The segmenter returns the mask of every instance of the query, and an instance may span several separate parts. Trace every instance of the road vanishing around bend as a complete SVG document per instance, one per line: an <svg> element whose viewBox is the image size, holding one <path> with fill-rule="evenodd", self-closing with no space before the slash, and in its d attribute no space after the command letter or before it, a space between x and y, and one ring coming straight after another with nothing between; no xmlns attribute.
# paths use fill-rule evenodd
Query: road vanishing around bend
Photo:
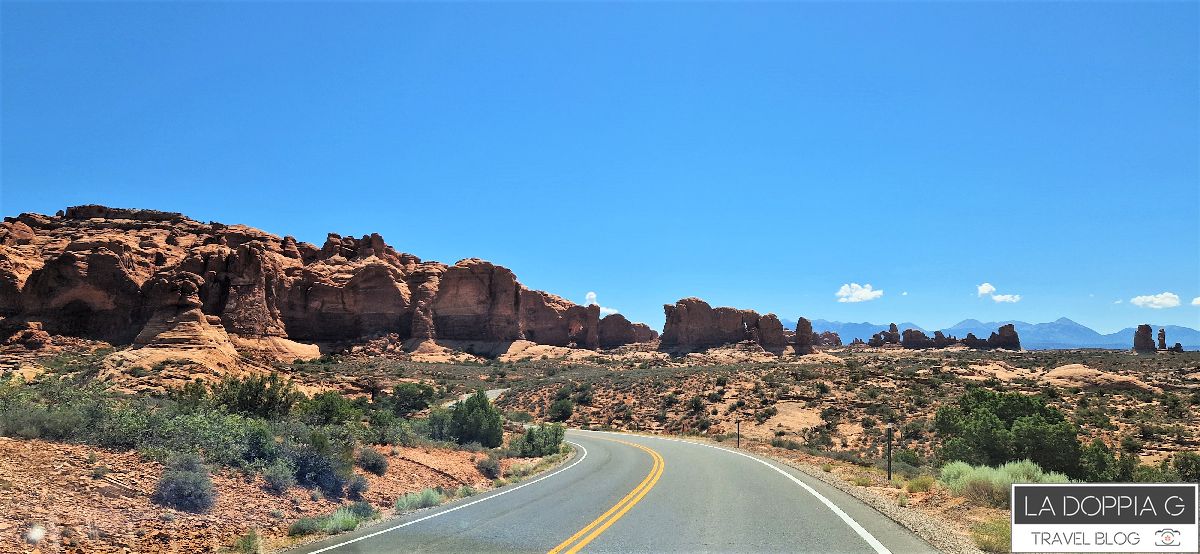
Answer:
<svg viewBox="0 0 1200 554"><path fill-rule="evenodd" d="M400 517L291 550L300 554L403 552L533 552L571 554L578 552L727 552L898 553L937 552L932 546L869 506L823 482L777 462L725 448L662 437L570 430L566 439L575 446L576 454L557 468L516 484Z"/></svg>

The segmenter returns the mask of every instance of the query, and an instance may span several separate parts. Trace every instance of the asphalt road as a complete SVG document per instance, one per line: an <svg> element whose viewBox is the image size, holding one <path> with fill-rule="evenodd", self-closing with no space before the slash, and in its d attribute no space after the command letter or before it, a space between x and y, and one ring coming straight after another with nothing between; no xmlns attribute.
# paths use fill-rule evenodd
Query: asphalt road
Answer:
<svg viewBox="0 0 1200 554"><path fill-rule="evenodd" d="M930 545L870 507L828 485L783 465L731 450L665 438L570 430L566 438L577 446L577 454L559 468L517 484L337 536L294 550L299 553L434 552L713 552L846 552L885 553L936 552Z"/></svg>

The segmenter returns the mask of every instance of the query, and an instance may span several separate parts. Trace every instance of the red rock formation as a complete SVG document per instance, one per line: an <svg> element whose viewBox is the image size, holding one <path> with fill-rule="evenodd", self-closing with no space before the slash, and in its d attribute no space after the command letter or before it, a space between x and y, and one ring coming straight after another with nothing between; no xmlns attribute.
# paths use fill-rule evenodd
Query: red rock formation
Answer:
<svg viewBox="0 0 1200 554"><path fill-rule="evenodd" d="M684 298L671 305L664 305L666 321L660 343L661 349L676 352L689 352L744 341L756 342L766 350L781 352L787 341L782 325L774 313L763 316L752 310L742 310L726 307L714 308L699 298Z"/></svg>
<svg viewBox="0 0 1200 554"><path fill-rule="evenodd" d="M599 320L599 346L603 348L612 348L628 344L650 342L657 338L658 334L643 323L632 323L621 314L610 314Z"/></svg>
<svg viewBox="0 0 1200 554"><path fill-rule="evenodd" d="M797 321L795 336L795 353L799 355L811 354L814 350L814 339L811 321L804 317L799 317Z"/></svg>
<svg viewBox="0 0 1200 554"><path fill-rule="evenodd" d="M933 348L935 345L935 341L930 339L925 333L917 329L905 329L902 334L902 347L908 349L918 349Z"/></svg>
<svg viewBox="0 0 1200 554"><path fill-rule="evenodd" d="M1021 350L1021 347L1018 335L1013 324L1005 324L1000 327L997 332L993 332L988 339L986 344L988 348L993 349Z"/></svg>
<svg viewBox="0 0 1200 554"><path fill-rule="evenodd" d="M1143 324L1138 326L1135 332L1133 343L1133 350L1140 353L1151 353L1155 351L1155 347L1152 335L1153 331L1151 326L1147 324Z"/></svg>
<svg viewBox="0 0 1200 554"><path fill-rule="evenodd" d="M1161 327L1158 332L1157 339L1158 344L1157 348L1160 350L1165 350L1167 349L1165 329Z"/></svg>
<svg viewBox="0 0 1200 554"><path fill-rule="evenodd" d="M600 343L599 306L580 306L553 295L525 289L508 269L481 260L467 259L450 266L395 251L378 233L356 238L330 234L321 247L244 226L200 223L177 213L89 206L72 207L53 217L27 213L0 223L0 314L14 323L40 323L50 333L102 339L119 344L149 344L184 318L198 327L213 324L236 339L284 339L344 343L393 333L402 340L523 341L596 349ZM611 345L627 339L652 340L654 333L640 323L621 338L608 337ZM162 299L195 286L186 296L187 306Z"/></svg>
<svg viewBox="0 0 1200 554"><path fill-rule="evenodd" d="M838 347L843 345L842 341L840 337L836 332L828 331L824 331L818 335L814 335L813 342L814 346L833 347Z"/></svg>

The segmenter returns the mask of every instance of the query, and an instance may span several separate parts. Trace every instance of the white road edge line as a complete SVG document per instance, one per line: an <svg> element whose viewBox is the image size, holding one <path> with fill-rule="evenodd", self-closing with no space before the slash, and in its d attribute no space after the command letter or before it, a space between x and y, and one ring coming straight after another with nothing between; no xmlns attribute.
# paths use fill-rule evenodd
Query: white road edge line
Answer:
<svg viewBox="0 0 1200 554"><path fill-rule="evenodd" d="M873 548L877 554L891 554L890 550L881 543L855 520L829 499L793 475L766 461L755 456L718 446L677 439L637 434L633 435L598 431L588 431L595 433L605 433L629 437L633 436L659 440L677 442L716 449L750 459L766 466L786 477L814 496L838 516Z"/></svg>
<svg viewBox="0 0 1200 554"><path fill-rule="evenodd" d="M582 454L579 458L569 465L531 481L510 488L506 488L495 494L482 498L410 521L339 543L313 551L309 554L319 554L386 533L436 517L450 513L503 495L536 483L564 472L583 461L587 455L587 450L580 444L569 441L564 441L582 450Z"/></svg>

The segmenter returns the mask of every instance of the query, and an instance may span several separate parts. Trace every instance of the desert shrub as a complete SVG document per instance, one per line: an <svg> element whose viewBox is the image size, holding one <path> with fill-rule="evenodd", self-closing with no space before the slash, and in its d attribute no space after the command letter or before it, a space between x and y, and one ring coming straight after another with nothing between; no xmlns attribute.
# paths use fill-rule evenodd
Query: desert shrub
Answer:
<svg viewBox="0 0 1200 554"><path fill-rule="evenodd" d="M308 487L316 487L327 497L336 499L342 496L344 487L352 472L354 438L339 429L319 430L308 429L306 435L299 437L289 437L284 444L285 455L296 469L296 477L299 484Z"/></svg>
<svg viewBox="0 0 1200 554"><path fill-rule="evenodd" d="M908 505L909 497L909 493L903 490L902 490L897 493L897 505L903 507Z"/></svg>
<svg viewBox="0 0 1200 554"><path fill-rule="evenodd" d="M944 441L939 454L944 461L964 461L968 463L993 466L1016 460L1029 459L1050 470L1078 476L1081 450L1078 440L1078 428L1067 420L1057 409L1047 406L1043 398L1016 393L999 393L981 388L971 388L959 398L957 404L940 407L935 417L935 428Z"/></svg>
<svg viewBox="0 0 1200 554"><path fill-rule="evenodd" d="M349 511L355 515L360 521L364 521L373 519L379 516L379 512L370 503L363 501L356 501L348 507Z"/></svg>
<svg viewBox="0 0 1200 554"><path fill-rule="evenodd" d="M302 536L317 533L321 528L322 518L307 517L309 518L302 518L294 522L288 527L288 536Z"/></svg>
<svg viewBox="0 0 1200 554"><path fill-rule="evenodd" d="M521 411L512 411L505 414L506 418L514 422L521 423L528 423L533 421L533 416L529 412Z"/></svg>
<svg viewBox="0 0 1200 554"><path fill-rule="evenodd" d="M1110 482L1116 480L1119 469L1116 457L1111 449L1100 439L1094 439L1090 444L1082 449L1080 459L1080 467L1078 475L1086 482Z"/></svg>
<svg viewBox="0 0 1200 554"><path fill-rule="evenodd" d="M455 496L462 498L466 498L475 495L478 491L474 488L468 485L463 485L455 492Z"/></svg>
<svg viewBox="0 0 1200 554"><path fill-rule="evenodd" d="M286 492L297 483L295 476L295 469L287 460L281 459L277 459L263 471L263 475L266 489L271 492L278 495L282 494Z"/></svg>
<svg viewBox="0 0 1200 554"><path fill-rule="evenodd" d="M425 423L428 436L435 441L453 441L454 438L451 421L451 411L445 408L440 407L436 407L431 410Z"/></svg>
<svg viewBox="0 0 1200 554"><path fill-rule="evenodd" d="M369 485L366 479L360 475L353 475L346 485L346 495L351 500L358 501L362 500L364 493L368 490Z"/></svg>
<svg viewBox="0 0 1200 554"><path fill-rule="evenodd" d="M1196 482L1200 481L1200 454L1188 451L1183 451L1175 454L1171 459L1171 465L1182 481L1192 482Z"/></svg>
<svg viewBox="0 0 1200 554"><path fill-rule="evenodd" d="M795 441L776 437L770 441L771 446L791 450L798 450L803 448L803 445Z"/></svg>
<svg viewBox="0 0 1200 554"><path fill-rule="evenodd" d="M821 470L824 472L831 472L833 468L832 464L828 463L823 463L821 466Z"/></svg>
<svg viewBox="0 0 1200 554"><path fill-rule="evenodd" d="M313 426L339 425L362 417L362 411L355 406L350 400L335 391L327 391L316 395L300 403L299 410L303 421Z"/></svg>
<svg viewBox="0 0 1200 554"><path fill-rule="evenodd" d="M408 493L398 498L396 502L396 511L405 511L432 507L441 504L443 499L441 494L437 491L431 488L426 488L418 492Z"/></svg>
<svg viewBox="0 0 1200 554"><path fill-rule="evenodd" d="M913 493L926 492L932 489L935 483L935 479L930 476L918 476L908 481L905 488L908 492Z"/></svg>
<svg viewBox="0 0 1200 554"><path fill-rule="evenodd" d="M568 399L560 399L554 401L549 407L547 413L547 417L550 421L559 422L567 421L573 413L574 409L573 403Z"/></svg>
<svg viewBox="0 0 1200 554"><path fill-rule="evenodd" d="M291 381L282 379L277 373L272 373L268 376L252 375L241 379L234 377L226 377L212 386L211 399L212 405L230 412L269 419L276 419L288 416L295 404L305 396L295 389Z"/></svg>
<svg viewBox="0 0 1200 554"><path fill-rule="evenodd" d="M542 424L538 426L527 428L525 434L510 441L509 449L517 456L524 457L538 457L551 455L559 452L565 435L565 430L563 426L558 424Z"/></svg>
<svg viewBox="0 0 1200 554"><path fill-rule="evenodd" d="M1007 508L1009 504L1009 488L1014 483L1066 483L1070 481L1065 474L1054 472L1046 472L1034 462L1026 460L1010 462L997 467L971 465L964 462L952 462L942 467L940 480L952 494L965 497L983 505L1001 508Z"/></svg>
<svg viewBox="0 0 1200 554"><path fill-rule="evenodd" d="M981 524L974 526L971 530L972 537L978 547L985 552L992 553L1007 553L1011 551L1011 526L1008 517L1002 517L993 519Z"/></svg>
<svg viewBox="0 0 1200 554"><path fill-rule="evenodd" d="M339 508L321 520L321 530L329 534L333 534L341 532L350 531L356 529L359 523L359 518L350 508Z"/></svg>
<svg viewBox="0 0 1200 554"><path fill-rule="evenodd" d="M357 465L363 469L376 475L381 476L385 474L388 467L388 461L386 457L373 448L365 447L361 450L357 460Z"/></svg>
<svg viewBox="0 0 1200 554"><path fill-rule="evenodd" d="M214 503L216 496L208 471L195 455L183 455L173 460L157 483L152 499L157 504L189 512L200 513L208 511Z"/></svg>
<svg viewBox="0 0 1200 554"><path fill-rule="evenodd" d="M870 477L863 475L855 475L851 480L853 485L861 487L865 487L871 484L871 480Z"/></svg>
<svg viewBox="0 0 1200 554"><path fill-rule="evenodd" d="M499 460L494 457L490 456L477 461L476 465L477 469L486 477L493 479L500 477L501 471L501 466Z"/></svg>
<svg viewBox="0 0 1200 554"><path fill-rule="evenodd" d="M477 442L486 447L491 448L500 446L503 440L502 427L502 413L494 407L483 391L479 390L464 401L454 404L450 410L450 433L459 444L466 444L472 442Z"/></svg>
<svg viewBox="0 0 1200 554"><path fill-rule="evenodd" d="M576 388L576 391L574 397L574 403L581 405L591 405L593 398L593 391L591 383L584 383Z"/></svg>
<svg viewBox="0 0 1200 554"><path fill-rule="evenodd" d="M261 537L255 529L251 529L249 532L235 540L233 544L233 550L243 554L260 554L263 550L263 542Z"/></svg>
<svg viewBox="0 0 1200 554"><path fill-rule="evenodd" d="M894 454L895 461L915 467L919 467L921 464L921 459L917 453L909 449L900 449Z"/></svg>
<svg viewBox="0 0 1200 554"><path fill-rule="evenodd" d="M414 413L418 412L427 408L432 404L435 397L435 390L431 386L421 383L402 383L393 387L392 394L383 401L397 416L407 417Z"/></svg>

